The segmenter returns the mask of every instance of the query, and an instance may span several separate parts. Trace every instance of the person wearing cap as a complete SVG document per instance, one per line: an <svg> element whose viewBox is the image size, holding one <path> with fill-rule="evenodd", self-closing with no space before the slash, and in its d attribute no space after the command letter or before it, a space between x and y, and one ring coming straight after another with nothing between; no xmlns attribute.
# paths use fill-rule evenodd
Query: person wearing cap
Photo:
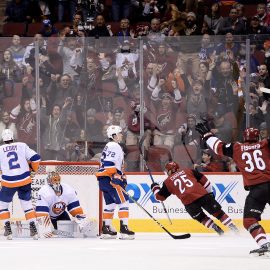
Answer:
<svg viewBox="0 0 270 270"><path fill-rule="evenodd" d="M248 25L247 30L247 34L253 35L258 34L267 34L268 32L266 27L265 26L260 24L260 20L257 14L256 16L252 16ZM256 38L258 42L258 37L256 37ZM262 41L261 43L263 43Z"/></svg>
<svg viewBox="0 0 270 270"><path fill-rule="evenodd" d="M202 163L200 164L194 164L194 169L199 171L202 172L221 172L228 171L227 167L226 169L226 164L221 159L219 160L214 157L214 152L208 149L204 149L202 152Z"/></svg>
<svg viewBox="0 0 270 270"><path fill-rule="evenodd" d="M230 142L232 141L232 137L233 135L232 130L232 126L230 122L225 120L225 116L226 112L225 108L222 104L218 104L218 106L216 110L213 115L213 125L211 129L211 132L217 137L221 140L229 143Z"/></svg>
<svg viewBox="0 0 270 270"><path fill-rule="evenodd" d="M219 34L225 34L229 32L235 35L238 35L245 34L246 29L245 28L245 23L242 19L238 17L238 13L236 8L231 8L230 12L228 17L224 17L219 29Z"/></svg>
<svg viewBox="0 0 270 270"><path fill-rule="evenodd" d="M44 19L42 22L42 27L40 31L38 32L44 37L48 37L57 36L58 32L58 31L52 24L51 20L47 19Z"/></svg>
<svg viewBox="0 0 270 270"><path fill-rule="evenodd" d="M193 12L188 12L187 15L185 25L186 23L186 28L178 33L181 35L188 36L194 35L198 35L200 34L200 30L198 25L197 24L197 18L195 13Z"/></svg>
<svg viewBox="0 0 270 270"><path fill-rule="evenodd" d="M103 123L99 120L96 117L96 113L97 115L96 109L92 108L90 108L87 110L86 117L86 134L87 140L92 142L96 142L100 141L100 138L102 138L102 133Z"/></svg>
<svg viewBox="0 0 270 270"><path fill-rule="evenodd" d="M268 129L267 124L266 122L262 122L259 126L260 136L260 140L267 139L269 139L269 133Z"/></svg>

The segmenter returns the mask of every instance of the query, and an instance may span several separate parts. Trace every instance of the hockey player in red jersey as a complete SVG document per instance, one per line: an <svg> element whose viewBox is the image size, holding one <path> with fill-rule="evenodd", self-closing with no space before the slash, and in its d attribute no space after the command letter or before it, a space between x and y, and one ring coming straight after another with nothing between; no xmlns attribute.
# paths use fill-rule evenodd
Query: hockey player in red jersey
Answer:
<svg viewBox="0 0 270 270"><path fill-rule="evenodd" d="M210 181L202 174L198 171L186 168L181 170L176 162L170 162L166 164L165 168L168 174L168 178L163 182L163 186L161 188L157 183L153 183L151 187L156 199L160 201L163 201L172 194L176 195L184 205L186 210L192 218L198 221L206 227L215 231L220 235L224 234L224 232L210 217L205 214L204 210L206 211L218 219L223 224L233 231L238 232L237 227L233 223L231 219L222 209L220 204L215 199L213 195Z"/></svg>
<svg viewBox="0 0 270 270"><path fill-rule="evenodd" d="M244 207L244 215L243 224L246 229L251 235L260 247L261 248L250 251L250 254L256 256L261 256L263 255L270 256L270 243L262 226L258 223L261 219L261 216L267 203L270 204L270 162L269 158L270 140L266 140L259 141L259 130L254 128L246 128L243 134L244 143L239 142L226 144L213 135L210 131L208 124L206 123L200 123L196 125L196 129L201 135L204 142L218 155L224 155L232 158L238 167L243 176L243 180L245 189L250 191L246 199Z"/></svg>

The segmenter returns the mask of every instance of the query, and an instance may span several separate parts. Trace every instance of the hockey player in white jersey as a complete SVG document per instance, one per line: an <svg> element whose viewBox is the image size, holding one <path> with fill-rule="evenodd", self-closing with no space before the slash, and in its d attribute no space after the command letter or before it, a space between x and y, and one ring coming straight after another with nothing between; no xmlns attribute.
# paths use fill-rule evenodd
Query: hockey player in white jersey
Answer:
<svg viewBox="0 0 270 270"><path fill-rule="evenodd" d="M28 147L25 143L19 142L14 142L13 132L9 129L5 129L2 133L2 139L4 144L0 146L0 167L2 174L0 196L0 219L4 224L5 233L4 234L8 240L12 240L12 232L10 222L10 213L8 209L9 205L12 200L15 193L18 192L18 196L23 210L24 210L26 220L28 220L30 225L30 234L34 239L38 239L37 229L35 224L36 216L31 200L31 186L32 180L30 176L30 171L37 171L39 166L40 156L33 150Z"/></svg>
<svg viewBox="0 0 270 270"><path fill-rule="evenodd" d="M75 222L79 225L80 232L85 233L93 229L93 223L88 220L85 215L81 206L76 192L73 187L65 183L61 183L61 176L57 173L53 165L48 173L47 180L48 185L44 185L38 192L38 197L36 205L36 211L37 217L44 217L49 216L54 229L57 229L57 221L62 220L71 220L70 215L74 218Z"/></svg>
<svg viewBox="0 0 270 270"><path fill-rule="evenodd" d="M117 237L117 233L112 226L112 221L116 205L118 205L118 216L120 220L120 232L121 236L120 239L134 239L135 233L128 229L129 207L128 196L123 191L127 184L125 175L123 172L124 152L119 144L123 139L122 130L121 126L110 125L107 130L107 135L110 141L105 146L100 160L101 164L96 176L98 181L100 190L102 191L105 202L105 206L103 210L103 222L101 238L105 239Z"/></svg>

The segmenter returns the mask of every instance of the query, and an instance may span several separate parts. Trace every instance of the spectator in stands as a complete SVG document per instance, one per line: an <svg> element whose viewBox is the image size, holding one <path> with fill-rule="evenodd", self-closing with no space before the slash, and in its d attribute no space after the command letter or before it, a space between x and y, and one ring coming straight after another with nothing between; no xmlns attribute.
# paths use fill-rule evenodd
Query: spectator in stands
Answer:
<svg viewBox="0 0 270 270"><path fill-rule="evenodd" d="M251 35L266 34L268 33L267 27L264 27L266 26L260 24L260 22L258 16L253 16L251 19L247 29L247 34ZM259 38L260 41L261 39L261 44L264 38L262 37L263 38ZM254 37L257 39L255 40L258 40L258 37ZM253 38L252 39L253 41Z"/></svg>
<svg viewBox="0 0 270 270"><path fill-rule="evenodd" d="M14 135L14 139L17 140L18 138L17 133L17 129L15 123L11 121L10 115L8 111L4 110L3 110L0 115L1 115L0 124L0 132L2 135L2 131L5 129L11 129ZM2 138L1 141L2 143Z"/></svg>
<svg viewBox="0 0 270 270"><path fill-rule="evenodd" d="M207 24L209 28L213 31L215 35L217 35L219 31L219 28L223 20L223 18L220 14L220 5L217 3L213 3L210 10L208 14L204 15L204 20Z"/></svg>
<svg viewBox="0 0 270 270"><path fill-rule="evenodd" d="M269 139L269 135L270 135L268 127L266 122L262 122L259 126L260 136L260 140L267 139Z"/></svg>
<svg viewBox="0 0 270 270"><path fill-rule="evenodd" d="M95 28L89 31L89 32L88 36L97 38L102 37L109 37L110 35L109 31L105 23L105 20L103 16L102 15L98 15L95 20Z"/></svg>
<svg viewBox="0 0 270 270"><path fill-rule="evenodd" d="M82 37L86 36L86 31L83 30L85 29L81 29L80 26L82 26L84 22L83 23L82 15L80 13L76 12L73 18L72 25L72 26L69 32L68 33L64 32L65 33L61 32L61 36L64 35L64 36L73 37Z"/></svg>
<svg viewBox="0 0 270 270"><path fill-rule="evenodd" d="M120 30L117 34L116 32L116 36L118 36L118 40L122 45L125 40L129 40L130 38L130 23L128 19L122 19L120 22Z"/></svg>
<svg viewBox="0 0 270 270"><path fill-rule="evenodd" d="M210 149L206 149L202 151L202 163L200 164L194 164L194 169L199 171L202 172L221 172L228 171L228 169L225 162L220 159L218 159L214 157L214 153L209 150Z"/></svg>
<svg viewBox="0 0 270 270"><path fill-rule="evenodd" d="M68 21L72 21L73 18L76 11L77 7L78 0L58 0L58 21L61 22ZM64 20L65 18L65 11L69 11L68 15L68 20Z"/></svg>
<svg viewBox="0 0 270 270"><path fill-rule="evenodd" d="M180 36L190 36L195 35L195 36L200 34L200 29L198 24L197 23L197 18L195 13L193 12L189 12L187 15L185 23L186 27L186 28L179 32Z"/></svg>
<svg viewBox="0 0 270 270"><path fill-rule="evenodd" d="M30 19L27 15L28 5L28 1L22 0L13 0L9 2L6 7L4 20L14 22L26 22L28 18L29 19Z"/></svg>
<svg viewBox="0 0 270 270"><path fill-rule="evenodd" d="M209 34L205 34L202 36L201 43L201 47L199 53L199 57L201 62L204 61L208 61L208 63L210 59L210 55L212 55L215 49L212 43L211 44L211 39Z"/></svg>
<svg viewBox="0 0 270 270"><path fill-rule="evenodd" d="M25 143L31 147L32 149L36 149L37 138L36 133L37 128L36 119L36 103L34 99L32 97L31 99L25 98L27 99L22 99L20 104L13 108L10 115L11 118L16 124L17 129L18 133L18 140Z"/></svg>
<svg viewBox="0 0 270 270"><path fill-rule="evenodd" d="M180 92L177 88L174 95L174 98L170 92L161 91L161 87L165 82L165 80L160 78L158 84L152 93L151 99L153 100L154 105L156 109L155 120L155 129L153 133L154 137L153 145L157 146L161 146L163 145L171 149L174 145L175 135L175 130L176 128L175 123L175 119L176 115L175 113L179 108L181 97Z"/></svg>
<svg viewBox="0 0 270 270"><path fill-rule="evenodd" d="M81 71L83 63L83 50L82 46L76 37L66 37L62 32L60 35L60 41L57 50L61 57L62 55L63 63L63 74L68 74L73 80L78 81L79 79L79 75Z"/></svg>
<svg viewBox="0 0 270 270"><path fill-rule="evenodd" d="M48 95L49 99L49 104L46 106L52 106L53 104L57 104L61 106L63 106L67 101L73 106L74 101L77 91L76 87L72 84L72 78L67 74L63 74L60 78L58 83L57 81L58 77L53 77L47 90Z"/></svg>
<svg viewBox="0 0 270 270"><path fill-rule="evenodd" d="M109 115L109 117L106 123L108 125L117 125L121 127L122 129L123 134L125 135L127 131L127 124L125 118L126 120L126 113L122 107L119 107L115 108L112 115Z"/></svg>
<svg viewBox="0 0 270 270"><path fill-rule="evenodd" d="M175 140L175 144L180 145L184 144L183 143L183 142L187 145L194 145L199 147L200 143L200 137L199 133L195 130L196 120L196 115L190 114L187 116L186 123L176 123L177 125L181 124L181 125L177 131L177 134Z"/></svg>
<svg viewBox="0 0 270 270"><path fill-rule="evenodd" d="M58 30L54 27L56 26L53 26L51 21L48 19L46 19L42 21L42 27L40 31L38 32L44 37L50 37L57 36L58 32Z"/></svg>
<svg viewBox="0 0 270 270"><path fill-rule="evenodd" d="M102 15L102 14L104 10L104 5L103 0L80 0L82 1L78 1L77 10L77 12L81 13L83 18L83 21L86 22L93 22L97 15Z"/></svg>
<svg viewBox="0 0 270 270"><path fill-rule="evenodd" d="M194 80L192 84L192 87L190 92L188 93L187 98L187 112L188 114L192 114L196 116L196 120L199 121L200 121L202 115L204 115L208 113L206 99L203 87L203 82L199 80Z"/></svg>
<svg viewBox="0 0 270 270"><path fill-rule="evenodd" d="M46 113L46 107L47 105L45 99L42 99L41 108L41 121L42 133L41 131L42 137L42 147L44 150L44 154L42 155L44 160L64 160L65 156L64 149L65 144L64 137L64 132L67 119L67 112L70 111L71 105L71 99L66 98L62 107L55 104L52 108L51 112L49 116Z"/></svg>
<svg viewBox="0 0 270 270"><path fill-rule="evenodd" d="M244 14L245 9L243 8L245 8L244 4L239 3L235 3L233 6L237 11L238 18L243 21L245 25L245 29L247 29L247 26L248 20L246 16Z"/></svg>
<svg viewBox="0 0 270 270"><path fill-rule="evenodd" d="M164 33L161 30L161 26L160 19L158 18L153 18L151 21L150 27L149 31L147 35L147 39L148 39L150 43L154 44L159 43L163 41L164 41L165 37Z"/></svg>
<svg viewBox="0 0 270 270"><path fill-rule="evenodd" d="M137 104L133 102L132 105L132 110L129 116L128 115L128 120L127 124L128 128L127 132L126 143L127 146L132 145L138 145L138 144L140 137L140 104L137 103ZM149 149L152 137L153 124L151 122L148 118L147 115L147 108L143 107L144 119L144 133L146 133L145 138L143 143L144 145L144 149L147 150Z"/></svg>
<svg viewBox="0 0 270 270"><path fill-rule="evenodd" d="M119 21L124 18L129 18L130 14L131 2L130 0L112 0L112 11L111 9L112 20L116 22Z"/></svg>
<svg viewBox="0 0 270 270"><path fill-rule="evenodd" d="M3 53L2 58L0 61L0 83L2 83L5 81L9 80L13 82L20 82L22 79L22 71L18 65L16 63L13 58L11 51L10 52L7 48Z"/></svg>
<svg viewBox="0 0 270 270"><path fill-rule="evenodd" d="M245 28L245 23L242 19L238 18L238 14L236 8L231 8L229 15L229 17L225 17L220 25L219 30L219 34L225 34L229 32L235 35L238 35L245 34L246 29Z"/></svg>
<svg viewBox="0 0 270 270"><path fill-rule="evenodd" d="M230 143L232 140L232 127L230 122L225 120L226 109L225 108L223 104L219 104L214 113L212 123L210 123L211 128L211 132L217 137L221 140L225 142Z"/></svg>
<svg viewBox="0 0 270 270"><path fill-rule="evenodd" d="M102 131L103 125L101 121L96 118L96 111L94 108L90 108L87 110L86 117L86 133L87 141L89 141L93 143L98 142L100 142L102 137Z"/></svg>
<svg viewBox="0 0 270 270"><path fill-rule="evenodd" d="M43 52L47 51L47 43L44 38L41 34L35 34L34 39L33 37L33 42L29 44L26 48L22 63L26 67L29 74L32 72L35 66L35 42L38 42L39 52Z"/></svg>
<svg viewBox="0 0 270 270"><path fill-rule="evenodd" d="M266 4L262 3L259 3L257 6L257 14L255 15L258 19L259 20L259 24L262 26L267 26L267 17L266 8Z"/></svg>
<svg viewBox="0 0 270 270"><path fill-rule="evenodd" d="M13 35L12 40L12 45L6 49L12 53L12 55L13 59L16 63L21 69L23 68L23 64L22 63L25 51L25 47L21 45L21 37L17 35Z"/></svg>
<svg viewBox="0 0 270 270"><path fill-rule="evenodd" d="M265 64L261 64L258 68L258 70L259 80L263 82L264 86L264 87L269 88L270 88L270 79L268 70L266 65Z"/></svg>
<svg viewBox="0 0 270 270"><path fill-rule="evenodd" d="M233 72L231 62L224 60L219 64L219 71L216 70L218 69L214 69L213 77L216 78L215 92L213 92L212 101L211 100L211 105L214 109L217 104L223 104L226 111L227 112L232 112L236 115L237 112L239 107L239 102L238 87L237 82L239 75L236 76Z"/></svg>

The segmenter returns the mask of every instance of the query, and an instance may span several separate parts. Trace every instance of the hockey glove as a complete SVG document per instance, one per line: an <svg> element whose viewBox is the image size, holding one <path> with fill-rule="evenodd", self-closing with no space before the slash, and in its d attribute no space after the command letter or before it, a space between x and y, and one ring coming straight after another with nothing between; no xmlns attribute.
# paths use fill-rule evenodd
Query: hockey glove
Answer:
<svg viewBox="0 0 270 270"><path fill-rule="evenodd" d="M201 136L204 141L205 141L209 138L213 136L213 133L211 132L207 122L203 122L205 123L200 123L196 124L195 128Z"/></svg>
<svg viewBox="0 0 270 270"><path fill-rule="evenodd" d="M112 174L111 183L114 187L116 185L123 186L123 183L122 176L118 174L114 174L113 176Z"/></svg>
<svg viewBox="0 0 270 270"><path fill-rule="evenodd" d="M151 184L151 189L154 195L155 194L160 190L160 188L159 184L154 182L154 183Z"/></svg>
<svg viewBox="0 0 270 270"><path fill-rule="evenodd" d="M125 174L123 174L122 176L121 174L122 184L123 188L125 189L127 185L127 178Z"/></svg>

